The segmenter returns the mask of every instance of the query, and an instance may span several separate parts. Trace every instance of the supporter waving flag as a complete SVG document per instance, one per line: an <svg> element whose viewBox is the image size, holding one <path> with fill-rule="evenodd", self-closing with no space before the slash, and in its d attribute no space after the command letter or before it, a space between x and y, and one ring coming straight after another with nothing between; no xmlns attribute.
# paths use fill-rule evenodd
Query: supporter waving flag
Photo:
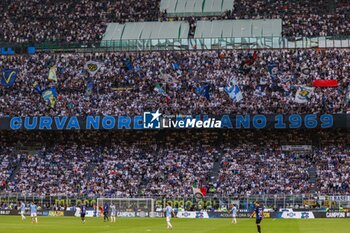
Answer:
<svg viewBox="0 0 350 233"><path fill-rule="evenodd" d="M301 72L303 77L309 77L310 73L311 75L311 70L308 65L304 64L301 68Z"/></svg>
<svg viewBox="0 0 350 233"><path fill-rule="evenodd" d="M231 79L230 85L224 88L225 91L233 101L234 102L240 102L243 98L242 92L241 91L238 85L238 84L235 79Z"/></svg>
<svg viewBox="0 0 350 233"><path fill-rule="evenodd" d="M207 192L207 189L204 187L199 188L197 184L197 182L194 182L192 186L192 190L193 194L194 195L196 199L201 199L206 196Z"/></svg>
<svg viewBox="0 0 350 233"><path fill-rule="evenodd" d="M42 94L43 99L52 107L50 108L54 108L54 107L56 103L57 97L57 92L55 87L50 87L52 88L49 88L43 91Z"/></svg>
<svg viewBox="0 0 350 233"><path fill-rule="evenodd" d="M180 64L177 62L173 61L171 64L171 67L173 71L175 71L177 77L181 77L182 76L182 72Z"/></svg>
<svg viewBox="0 0 350 233"><path fill-rule="evenodd" d="M33 87L35 91L39 94L43 93L42 92L41 87L37 81L36 80L33 84Z"/></svg>
<svg viewBox="0 0 350 233"><path fill-rule="evenodd" d="M346 106L350 104L350 84L349 82L346 92L345 99L345 104L344 102L345 106Z"/></svg>
<svg viewBox="0 0 350 233"><path fill-rule="evenodd" d="M196 89L196 93L199 94L204 97L208 100L210 100L210 88L209 84L205 84L200 87L197 87Z"/></svg>
<svg viewBox="0 0 350 233"><path fill-rule="evenodd" d="M312 84L313 84L314 87L338 87L338 85L339 85L337 80L336 79L333 79L329 80L314 80Z"/></svg>
<svg viewBox="0 0 350 233"><path fill-rule="evenodd" d="M84 69L86 69L89 73L90 75L94 76L102 66L103 65L99 62L93 61L91 60L89 61L85 64Z"/></svg>
<svg viewBox="0 0 350 233"><path fill-rule="evenodd" d="M167 94L163 88L161 87L159 83L158 82L155 86L154 90L158 93L164 96L167 96Z"/></svg>
<svg viewBox="0 0 350 233"><path fill-rule="evenodd" d="M177 63L172 63L172 67L174 71L179 70L180 69L180 65Z"/></svg>
<svg viewBox="0 0 350 233"><path fill-rule="evenodd" d="M125 58L124 60L123 58L123 63L125 70L130 71L134 70L134 66L132 62L129 58Z"/></svg>
<svg viewBox="0 0 350 233"><path fill-rule="evenodd" d="M179 81L179 80L173 77L169 74L162 74L160 77L164 82L172 84L174 83L178 83Z"/></svg>
<svg viewBox="0 0 350 233"><path fill-rule="evenodd" d="M155 86L154 90L158 93L165 97L166 103L169 104L171 99L170 98L170 97L166 92L161 86L158 82Z"/></svg>
<svg viewBox="0 0 350 233"><path fill-rule="evenodd" d="M274 82L277 78L278 71L278 67L276 63L272 62L271 61L268 65L268 71L273 81L274 79Z"/></svg>
<svg viewBox="0 0 350 233"><path fill-rule="evenodd" d="M0 81L1 85L8 87L12 87L14 84L17 78L17 71L11 69L7 69L2 71L1 72L1 79Z"/></svg>
<svg viewBox="0 0 350 233"><path fill-rule="evenodd" d="M92 78L90 76L86 81L86 95L88 96L92 95L93 88L94 86L94 82Z"/></svg>
<svg viewBox="0 0 350 233"><path fill-rule="evenodd" d="M307 103L310 99L313 93L314 89L314 87L299 86L297 90L295 98L295 102L300 103Z"/></svg>
<svg viewBox="0 0 350 233"><path fill-rule="evenodd" d="M252 67L252 66L255 62L257 58L257 53L258 52L254 51L253 55L249 55L247 58L242 61L241 65L241 69L245 74L249 73Z"/></svg>
<svg viewBox="0 0 350 233"><path fill-rule="evenodd" d="M57 82L57 66L52 66L49 71L49 73L48 80L50 81Z"/></svg>

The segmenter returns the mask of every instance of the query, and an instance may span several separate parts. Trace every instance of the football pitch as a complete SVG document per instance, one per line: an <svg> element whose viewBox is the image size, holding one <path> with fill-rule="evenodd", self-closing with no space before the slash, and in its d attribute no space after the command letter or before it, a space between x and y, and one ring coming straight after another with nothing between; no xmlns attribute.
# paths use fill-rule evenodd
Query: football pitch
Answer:
<svg viewBox="0 0 350 233"><path fill-rule="evenodd" d="M173 230L167 230L165 219L147 219L143 218L135 219L126 219L128 218L117 219L117 223L104 223L102 219L96 218L87 218L86 224L82 224L79 218L71 217L41 217L38 224L32 224L29 218L22 223L20 216L16 217L2 216L0 219L0 232L3 233L160 233L164 232L185 233L256 233L255 219L238 219L238 225L231 224L230 219L172 219ZM262 233L350 233L350 219L321 219L299 220L265 219L262 224Z"/></svg>

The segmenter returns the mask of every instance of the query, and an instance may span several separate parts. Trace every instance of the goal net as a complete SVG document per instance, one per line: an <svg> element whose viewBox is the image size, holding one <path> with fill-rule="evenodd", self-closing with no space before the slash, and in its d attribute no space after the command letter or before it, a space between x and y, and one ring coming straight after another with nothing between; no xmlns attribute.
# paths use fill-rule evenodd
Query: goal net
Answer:
<svg viewBox="0 0 350 233"><path fill-rule="evenodd" d="M118 217L155 217L155 203L154 199L148 198L98 198L97 201L97 216L102 216L103 214L103 206L107 203L110 205L114 204L116 208Z"/></svg>

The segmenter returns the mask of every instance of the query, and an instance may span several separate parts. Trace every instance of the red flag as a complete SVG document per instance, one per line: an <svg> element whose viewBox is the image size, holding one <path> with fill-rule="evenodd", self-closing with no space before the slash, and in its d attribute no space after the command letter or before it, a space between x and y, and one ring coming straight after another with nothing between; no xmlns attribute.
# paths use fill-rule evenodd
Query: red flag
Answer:
<svg viewBox="0 0 350 233"><path fill-rule="evenodd" d="M257 58L257 53L258 52L254 51L253 56L253 60L254 62Z"/></svg>
<svg viewBox="0 0 350 233"><path fill-rule="evenodd" d="M257 57L257 53L255 50L251 59L245 61L245 65L246 64L249 66L254 65L252 64L256 61Z"/></svg>
<svg viewBox="0 0 350 233"><path fill-rule="evenodd" d="M336 80L314 80L313 82L313 86L316 87L338 87L338 81Z"/></svg>
<svg viewBox="0 0 350 233"><path fill-rule="evenodd" d="M171 100L172 99L168 96L165 97L167 105L170 105Z"/></svg>
<svg viewBox="0 0 350 233"><path fill-rule="evenodd" d="M201 187L203 188L200 188L200 190L203 196L206 196L207 192L207 189L205 187Z"/></svg>

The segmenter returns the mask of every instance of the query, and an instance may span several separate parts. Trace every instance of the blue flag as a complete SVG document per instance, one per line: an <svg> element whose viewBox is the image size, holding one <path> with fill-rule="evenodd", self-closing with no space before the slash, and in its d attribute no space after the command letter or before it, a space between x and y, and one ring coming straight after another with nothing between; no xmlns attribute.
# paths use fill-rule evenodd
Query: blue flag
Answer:
<svg viewBox="0 0 350 233"><path fill-rule="evenodd" d="M45 101L53 108L55 106L57 97L57 92L55 87L50 87L52 88L46 89L46 90L42 92L42 96Z"/></svg>
<svg viewBox="0 0 350 233"><path fill-rule="evenodd" d="M154 90L158 93L164 96L167 96L167 94L165 90L161 87L159 83L158 82L155 86Z"/></svg>
<svg viewBox="0 0 350 233"><path fill-rule="evenodd" d="M0 81L1 85L8 87L12 87L14 84L17 77L17 73L16 71L11 69L9 69L1 71L1 79Z"/></svg>
<svg viewBox="0 0 350 233"><path fill-rule="evenodd" d="M268 71L273 81L274 81L277 79L278 69L278 68L276 64L277 63L271 62L268 65Z"/></svg>
<svg viewBox="0 0 350 233"><path fill-rule="evenodd" d="M91 95L93 90L94 84L93 80L94 79L90 78L87 80L86 89L86 95Z"/></svg>
<svg viewBox="0 0 350 233"><path fill-rule="evenodd" d="M349 82L347 89L346 90L345 100L344 103L346 107L350 102L350 84Z"/></svg>
<svg viewBox="0 0 350 233"><path fill-rule="evenodd" d="M41 94L42 92L41 88L37 81L35 81L33 85L34 90L38 93Z"/></svg>
<svg viewBox="0 0 350 233"><path fill-rule="evenodd" d="M196 93L201 95L205 97L208 100L210 100L210 91L209 84L205 84L205 85L196 88Z"/></svg>
<svg viewBox="0 0 350 233"><path fill-rule="evenodd" d="M172 66L173 70L178 70L180 67L180 65L176 63L173 63Z"/></svg>
<svg viewBox="0 0 350 233"><path fill-rule="evenodd" d="M134 67L131 61L129 60L131 59L124 59L124 62L123 62L125 66L128 71L132 71L134 68Z"/></svg>
<svg viewBox="0 0 350 233"><path fill-rule="evenodd" d="M234 102L239 102L243 99L243 95L239 87L237 82L233 79L231 79L230 83L226 88L225 86L224 90L229 96L233 101Z"/></svg>

